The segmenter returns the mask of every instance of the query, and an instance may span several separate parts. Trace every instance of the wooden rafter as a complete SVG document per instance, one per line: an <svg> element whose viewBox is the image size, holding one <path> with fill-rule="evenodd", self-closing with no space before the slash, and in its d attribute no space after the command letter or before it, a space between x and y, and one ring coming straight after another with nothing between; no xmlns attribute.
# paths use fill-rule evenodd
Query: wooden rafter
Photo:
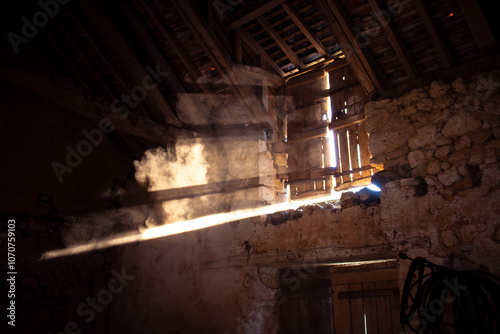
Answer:
<svg viewBox="0 0 500 334"><path fill-rule="evenodd" d="M82 48L77 42L78 39L71 36L68 31L59 21L56 16L54 20L59 30L64 34L66 38L70 43L92 73L99 81L102 86L107 91L109 95L113 95L112 91L108 84L107 85L108 81L102 73L96 66L94 62L89 59L88 52L85 52Z"/></svg>
<svg viewBox="0 0 500 334"><path fill-rule="evenodd" d="M118 63L121 69L132 81L135 85L141 85L145 77L150 76L137 58L124 37L117 28L106 15L103 7L96 1L80 1L80 6L87 14L96 29L106 45L109 51ZM163 116L165 123L180 127L181 123L158 89L157 88L149 91L146 97L146 102L151 108L153 112Z"/></svg>
<svg viewBox="0 0 500 334"><path fill-rule="evenodd" d="M190 96L185 89L161 51L160 51L144 26L140 21L137 15L126 2L122 6L124 13L134 29L145 50L149 55L153 62L157 65L164 71L171 74L164 78L167 84L173 93L187 96L187 101L189 105L189 112L192 113L194 118L200 121L205 121L208 119L208 115L204 115ZM182 110L177 112L181 114Z"/></svg>
<svg viewBox="0 0 500 334"><path fill-rule="evenodd" d="M202 46L214 65L219 71L223 78L227 81L237 98L238 96L247 109L251 111L253 115L257 116L261 122L269 124L272 129L276 131L276 126L275 122L265 110L255 94L251 86L243 84L241 78L236 78L233 69L234 64L228 52L221 46L221 42L216 39L211 33L205 22L188 2L176 0L172 0L172 2L183 19L190 29L200 45Z"/></svg>
<svg viewBox="0 0 500 334"><path fill-rule="evenodd" d="M152 143L161 144L165 144L177 138L193 138L193 132L166 125L156 123L150 119L142 118L142 122L137 122L128 117L123 117L122 114L113 112L110 107L111 103L109 100L89 96L83 89L72 84L72 80L68 78L56 77L51 73L43 69L20 63L15 60L11 59L7 62L12 65L10 68L0 69L0 77L23 89L41 97L64 109L75 113L86 118L99 123L103 121L106 126L110 126L121 132L142 138Z"/></svg>
<svg viewBox="0 0 500 334"><path fill-rule="evenodd" d="M416 79L418 75L418 71L414 61L413 60L401 37L397 31L395 26L392 21L388 21L385 15L383 14L385 9L384 9L380 0L368 0L373 10L373 14L382 27L386 34L389 40L405 69L411 79Z"/></svg>
<svg viewBox="0 0 500 334"><path fill-rule="evenodd" d="M282 6L287 13L304 35L311 43L320 54L325 57L329 57L330 53L327 49L319 39L313 30L305 23L300 14L293 6L286 4L288 3L283 3Z"/></svg>
<svg viewBox="0 0 500 334"><path fill-rule="evenodd" d="M228 29L233 30L238 28L262 15L268 11L286 2L286 0L271 0L266 3L251 11L242 17L236 20L228 25Z"/></svg>
<svg viewBox="0 0 500 334"><path fill-rule="evenodd" d="M376 90L381 91L382 87L379 82L376 86L371 77L365 68L359 57L359 53L352 47L349 41L337 22L336 21L325 0L314 0L316 5L324 17L327 25L334 35L339 45L345 56L346 60L350 63L355 74L362 85L367 95L372 95Z"/></svg>
<svg viewBox="0 0 500 334"><path fill-rule="evenodd" d="M93 92L90 86L87 82L87 78L83 75L81 71L70 59L69 55L67 55L67 48L61 48L59 44L53 36L51 32L45 27L44 32L50 41L61 57L74 74L78 79L82 86L85 87L88 92Z"/></svg>
<svg viewBox="0 0 500 334"><path fill-rule="evenodd" d="M458 0L458 3L466 20L477 46L480 50L497 47L497 44L495 38L492 32L489 27L487 22L477 0Z"/></svg>
<svg viewBox="0 0 500 334"><path fill-rule="evenodd" d="M285 79L279 76L269 72L261 68L244 65L235 65L234 70L238 76L241 74L241 76L246 76L252 79L263 81L265 85L273 87L282 87L285 83Z"/></svg>
<svg viewBox="0 0 500 334"><path fill-rule="evenodd" d="M430 14L430 10L427 4L424 0L414 0L415 7L420 17L429 37L430 37L431 41L443 67L446 68L450 67L455 61L453 56L445 40L439 30L435 21Z"/></svg>
<svg viewBox="0 0 500 334"><path fill-rule="evenodd" d="M233 47L234 61L240 65L243 61L243 57L242 40L241 31L242 30L238 29L234 31L233 32Z"/></svg>
<svg viewBox="0 0 500 334"><path fill-rule="evenodd" d="M160 15L157 10L154 10L149 0L146 0L141 2L144 8L153 21L156 26L160 31L168 43L170 47L172 47L174 51L187 69L190 74L193 78L198 84L204 93L210 96L214 96L216 94L211 87L207 84L200 81L201 73L191 60L191 57L187 53L178 40L174 34L166 24L163 19Z"/></svg>
<svg viewBox="0 0 500 334"><path fill-rule="evenodd" d="M277 73L283 77L286 75L283 71L267 53L255 40L247 31L242 28L240 28L240 32L243 40L250 48L261 55L266 61L268 63L275 69Z"/></svg>
<svg viewBox="0 0 500 334"><path fill-rule="evenodd" d="M295 53L287 43L271 25L263 16L257 18L258 22L276 43L280 49L284 52L287 57L297 69L302 70L305 66Z"/></svg>
<svg viewBox="0 0 500 334"><path fill-rule="evenodd" d="M393 88L392 87L386 76L373 56L366 46L362 47L359 45L353 32L354 30L352 22L345 12L341 5L339 0L318 0L319 2L326 1L335 18L336 26L334 23L333 32L335 37L341 42L340 44L346 43L344 47L351 47L353 51L347 52L343 50L345 55L346 54L354 52L362 63L363 67L373 83L376 89L380 92ZM341 40L344 35L347 40ZM359 78L361 82L363 82L361 78Z"/></svg>

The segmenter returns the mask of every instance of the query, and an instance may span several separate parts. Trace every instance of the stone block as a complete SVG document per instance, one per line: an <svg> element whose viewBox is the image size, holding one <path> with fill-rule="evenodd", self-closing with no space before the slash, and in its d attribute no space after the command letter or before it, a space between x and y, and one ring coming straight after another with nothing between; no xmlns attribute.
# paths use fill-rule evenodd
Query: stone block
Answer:
<svg viewBox="0 0 500 334"><path fill-rule="evenodd" d="M465 81L463 78L458 78L452 83L452 87L455 92L461 94L467 94L468 92Z"/></svg>
<svg viewBox="0 0 500 334"><path fill-rule="evenodd" d="M468 148L471 146L471 142L470 138L466 135L465 135L455 142L454 146L454 150L457 151L467 148Z"/></svg>
<svg viewBox="0 0 500 334"><path fill-rule="evenodd" d="M460 181L462 177L461 176L457 170L457 169L453 167L439 174L438 175L438 180L445 186L449 186L456 182Z"/></svg>
<svg viewBox="0 0 500 334"><path fill-rule="evenodd" d="M450 86L449 84L445 84L436 81L431 83L431 88L429 91L429 95L433 98L435 99L444 96L450 90Z"/></svg>
<svg viewBox="0 0 500 334"><path fill-rule="evenodd" d="M429 112L433 109L434 103L433 99L429 98L425 98L420 100L417 102L417 110L425 111Z"/></svg>
<svg viewBox="0 0 500 334"><path fill-rule="evenodd" d="M445 158L446 157L450 154L452 147L451 145L445 145L447 146L442 146L436 149L434 155L434 157L441 159Z"/></svg>
<svg viewBox="0 0 500 334"><path fill-rule="evenodd" d="M420 165L424 162L425 158L425 157L424 153L420 150L414 150L409 153L407 158L408 162L412 168L414 168Z"/></svg>
<svg viewBox="0 0 500 334"><path fill-rule="evenodd" d="M469 132L477 130L480 126L480 122L471 115L456 115L451 118L445 125L442 130L442 134L446 137L461 136Z"/></svg>
<svg viewBox="0 0 500 334"><path fill-rule="evenodd" d="M409 141L408 141L410 149L415 149L423 147L433 142L436 134L437 134L437 129L435 125L429 125L418 129L415 137L409 139Z"/></svg>

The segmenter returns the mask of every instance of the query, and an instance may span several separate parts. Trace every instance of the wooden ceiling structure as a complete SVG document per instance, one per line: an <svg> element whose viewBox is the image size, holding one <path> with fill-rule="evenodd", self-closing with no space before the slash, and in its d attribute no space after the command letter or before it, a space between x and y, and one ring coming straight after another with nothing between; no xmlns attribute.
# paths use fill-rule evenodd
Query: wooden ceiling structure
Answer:
<svg viewBox="0 0 500 334"><path fill-rule="evenodd" d="M129 144L138 140L140 146L162 143L181 137L208 136L236 136L264 130L274 133L278 132L283 114L283 88L287 80L326 66L351 66L366 94L372 97L394 94L467 69L471 71L498 64L498 31L491 11L499 8L498 1L440 0L226 0L191 1L177 0L134 0L116 1L80 0L59 6L59 11L28 43L19 45L20 52L14 56L8 39L2 39L2 56L6 65L0 72L3 79L47 98L62 108L70 109L96 122L106 116L111 117L120 131L119 140ZM153 68L164 74L162 82L138 103L129 102L124 97L142 84ZM35 2L12 15L10 30L20 34L19 13L27 16L40 9ZM109 108L115 98L130 111L125 120Z"/></svg>

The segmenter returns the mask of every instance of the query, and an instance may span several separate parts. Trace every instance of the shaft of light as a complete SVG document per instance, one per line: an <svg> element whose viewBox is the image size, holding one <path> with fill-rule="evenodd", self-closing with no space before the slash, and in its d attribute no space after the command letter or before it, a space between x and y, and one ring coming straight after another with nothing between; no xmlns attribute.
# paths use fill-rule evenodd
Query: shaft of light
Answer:
<svg viewBox="0 0 500 334"><path fill-rule="evenodd" d="M46 260L66 256L75 255L116 246L124 245L130 243L159 238L188 232L215 226L230 222L273 213L286 210L296 209L301 206L305 205L335 199L332 197L327 197L306 201L301 201L271 205L258 208L242 210L232 212L215 214L190 220L182 221L151 228L148 228L136 233L119 235L114 237L97 240L81 245L72 246L68 248L56 250L48 251L42 254L40 260Z"/></svg>

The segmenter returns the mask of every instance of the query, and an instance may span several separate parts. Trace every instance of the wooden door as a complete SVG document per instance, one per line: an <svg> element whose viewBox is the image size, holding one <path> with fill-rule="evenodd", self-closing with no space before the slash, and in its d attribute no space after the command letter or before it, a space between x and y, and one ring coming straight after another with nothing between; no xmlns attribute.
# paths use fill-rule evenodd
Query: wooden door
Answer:
<svg viewBox="0 0 500 334"><path fill-rule="evenodd" d="M402 332L402 327L399 321L400 303L400 299L397 276L397 270L394 268L380 268L382 269L360 270L356 270L348 272L332 273L332 287L333 293L332 297L334 312L334 326L336 334L398 334Z"/></svg>

